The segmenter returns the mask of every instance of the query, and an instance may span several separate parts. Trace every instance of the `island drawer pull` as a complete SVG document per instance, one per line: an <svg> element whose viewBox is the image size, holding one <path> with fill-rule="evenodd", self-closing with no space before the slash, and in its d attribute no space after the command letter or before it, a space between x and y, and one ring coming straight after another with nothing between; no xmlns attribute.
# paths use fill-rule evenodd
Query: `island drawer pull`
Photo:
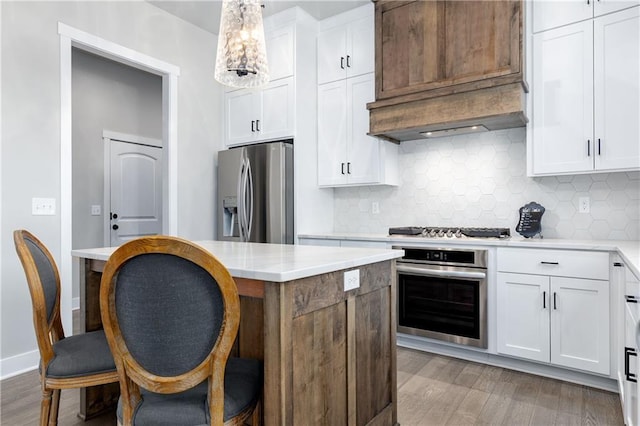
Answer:
<svg viewBox="0 0 640 426"><path fill-rule="evenodd" d="M539 263L543 264L548 265L559 265L559 262L555 262L542 261Z"/></svg>

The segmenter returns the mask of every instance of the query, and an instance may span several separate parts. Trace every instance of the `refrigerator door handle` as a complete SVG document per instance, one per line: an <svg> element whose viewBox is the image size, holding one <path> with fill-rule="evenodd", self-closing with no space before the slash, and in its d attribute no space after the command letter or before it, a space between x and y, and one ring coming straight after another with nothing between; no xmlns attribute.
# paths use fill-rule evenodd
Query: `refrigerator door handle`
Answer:
<svg viewBox="0 0 640 426"><path fill-rule="evenodd" d="M246 222L245 205L244 201L245 201L246 172L246 159L243 151L242 160L240 163L240 169L238 179L238 230L240 233L240 241L246 241L245 232L246 228L245 224Z"/></svg>
<svg viewBox="0 0 640 426"><path fill-rule="evenodd" d="M243 241L243 200L242 196L243 192L244 163L244 157L243 157L240 164L238 176L237 193L236 192L237 200L237 209L238 229L239 233L240 241Z"/></svg>
<svg viewBox="0 0 640 426"><path fill-rule="evenodd" d="M246 186L249 195L248 200L248 206L245 206L245 212L248 219L245 221L246 225L246 240L250 241L252 229L253 217L254 192L253 189L253 181L250 161L247 158L246 177L247 175Z"/></svg>

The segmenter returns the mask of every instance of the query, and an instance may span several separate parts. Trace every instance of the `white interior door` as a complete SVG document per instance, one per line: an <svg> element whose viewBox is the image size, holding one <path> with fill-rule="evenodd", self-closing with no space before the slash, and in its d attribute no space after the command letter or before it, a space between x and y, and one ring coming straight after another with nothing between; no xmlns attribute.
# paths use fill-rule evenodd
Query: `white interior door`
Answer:
<svg viewBox="0 0 640 426"><path fill-rule="evenodd" d="M108 224L109 237L111 246L118 246L127 241L140 236L162 234L162 148L158 147L110 140L110 163L109 194L110 214Z"/></svg>

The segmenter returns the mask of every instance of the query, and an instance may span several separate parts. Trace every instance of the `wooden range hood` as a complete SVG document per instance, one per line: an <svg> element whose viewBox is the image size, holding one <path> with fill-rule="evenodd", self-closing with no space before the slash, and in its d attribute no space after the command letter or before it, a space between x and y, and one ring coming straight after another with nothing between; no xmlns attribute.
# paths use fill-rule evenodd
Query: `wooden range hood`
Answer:
<svg viewBox="0 0 640 426"><path fill-rule="evenodd" d="M412 140L426 137L423 132L479 126L492 130L524 126L527 122L525 108L527 87L523 78L522 1L412 1L380 0L376 2L375 27L376 49L376 101L367 105L370 112L370 134L395 141Z"/></svg>

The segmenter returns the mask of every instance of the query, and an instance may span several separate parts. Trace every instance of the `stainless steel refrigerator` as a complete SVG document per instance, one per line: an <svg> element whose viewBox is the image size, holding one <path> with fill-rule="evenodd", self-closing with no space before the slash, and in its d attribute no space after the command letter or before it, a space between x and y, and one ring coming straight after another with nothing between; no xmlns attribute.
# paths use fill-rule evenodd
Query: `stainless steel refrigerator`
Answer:
<svg viewBox="0 0 640 426"><path fill-rule="evenodd" d="M294 239L293 170L293 140L286 140L238 147L218 152L217 195L217 236L218 240L293 244Z"/></svg>

